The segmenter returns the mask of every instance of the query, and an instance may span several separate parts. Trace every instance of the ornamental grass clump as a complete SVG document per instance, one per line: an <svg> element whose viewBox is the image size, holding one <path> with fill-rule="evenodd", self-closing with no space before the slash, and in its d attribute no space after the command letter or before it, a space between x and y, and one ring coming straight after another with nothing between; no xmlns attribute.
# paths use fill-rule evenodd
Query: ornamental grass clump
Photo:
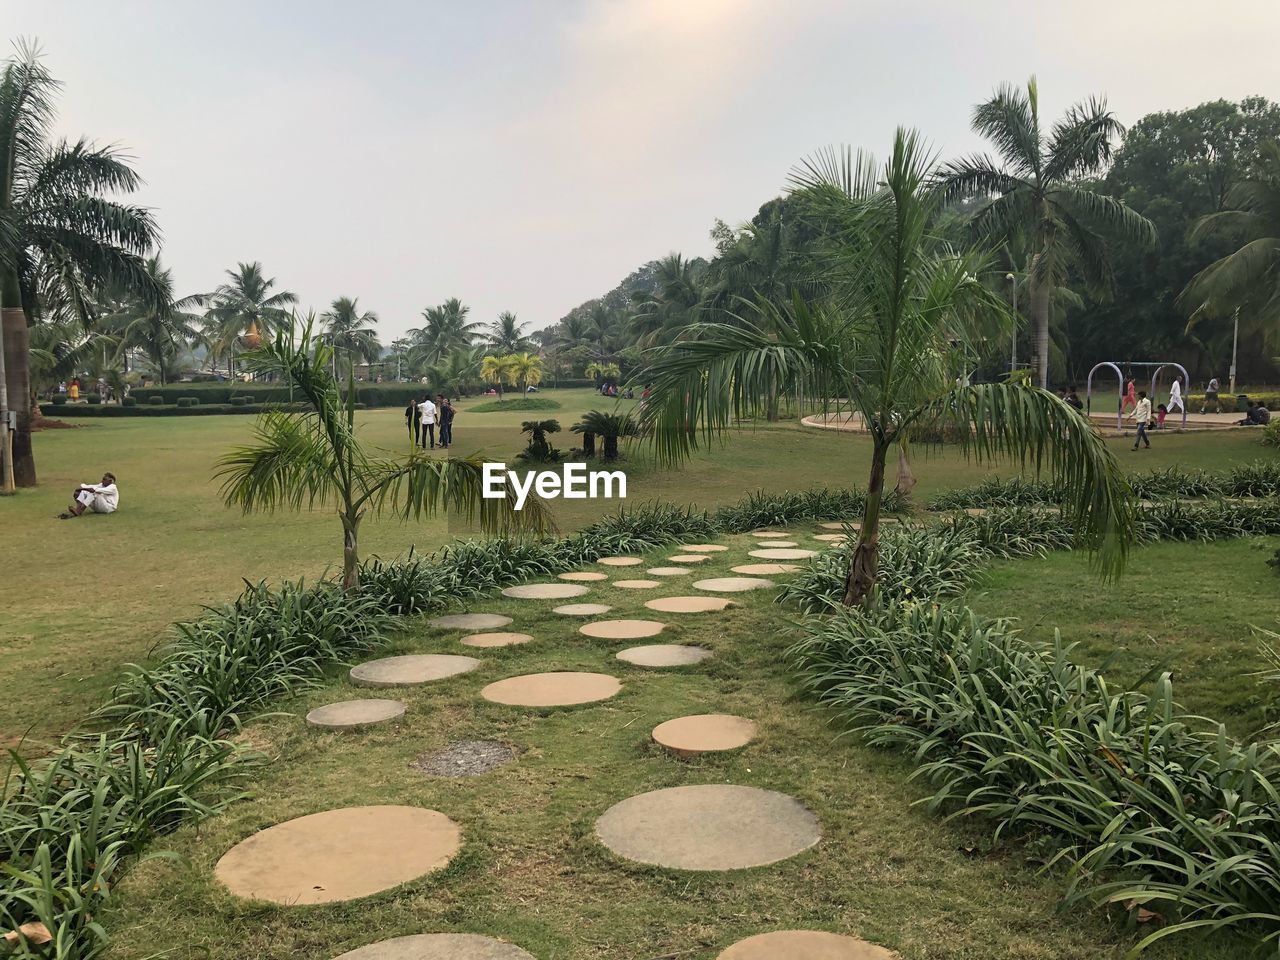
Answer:
<svg viewBox="0 0 1280 960"><path fill-rule="evenodd" d="M932 498L927 505L927 509L940 511L945 510L984 509L1004 506L1057 504L1063 499L1064 491L1061 485L1047 480L1030 479L1015 476L1010 478L990 477L974 485L945 492Z"/></svg>

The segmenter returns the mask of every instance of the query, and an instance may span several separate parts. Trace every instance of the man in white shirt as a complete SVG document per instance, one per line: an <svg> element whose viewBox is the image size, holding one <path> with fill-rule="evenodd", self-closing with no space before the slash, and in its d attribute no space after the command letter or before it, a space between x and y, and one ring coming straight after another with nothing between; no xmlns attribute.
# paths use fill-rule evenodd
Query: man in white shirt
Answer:
<svg viewBox="0 0 1280 960"><path fill-rule="evenodd" d="M1137 433L1133 449L1138 450L1141 443L1149 450L1150 446L1146 431L1151 420L1152 407L1151 402L1144 390L1138 393L1138 399L1135 409L1129 414L1129 418L1135 419L1137 426Z"/></svg>
<svg viewBox="0 0 1280 960"><path fill-rule="evenodd" d="M115 476L108 472L103 475L101 484L83 484L73 493L74 501L68 511L59 515L59 519L68 519L81 516L87 510L93 513L108 514L115 512L118 506L119 495Z"/></svg>
<svg viewBox="0 0 1280 960"><path fill-rule="evenodd" d="M435 424L437 416L437 408L428 395L424 396L419 406L421 426L422 444L423 449L435 448Z"/></svg>

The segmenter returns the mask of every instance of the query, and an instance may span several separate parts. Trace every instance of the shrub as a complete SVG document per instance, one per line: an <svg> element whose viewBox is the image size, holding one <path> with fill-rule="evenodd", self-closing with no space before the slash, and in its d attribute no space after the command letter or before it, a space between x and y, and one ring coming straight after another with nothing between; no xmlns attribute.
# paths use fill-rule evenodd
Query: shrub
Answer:
<svg viewBox="0 0 1280 960"><path fill-rule="evenodd" d="M548 398L536 397L517 397L509 400L484 402L466 409L468 413L478 413L532 410L557 410L561 408L561 404L557 401Z"/></svg>
<svg viewBox="0 0 1280 960"><path fill-rule="evenodd" d="M187 396L178 398L176 402L176 405L181 408L193 407L199 404L199 398Z"/></svg>
<svg viewBox="0 0 1280 960"><path fill-rule="evenodd" d="M831 490L823 488L798 492L787 491L780 493L761 491L749 495L736 504L719 508L716 513L716 520L726 532L747 532L758 528L811 520L856 520L861 518L865 509L865 493L855 490ZM881 507L886 513L902 510L903 501L894 491L886 491Z"/></svg>
<svg viewBox="0 0 1280 960"><path fill-rule="evenodd" d="M951 510L1037 504L1057 504L1063 499L1063 490L1061 486L1050 481L1025 479L1019 476L1008 478L990 477L975 485L950 491L933 497L926 506L931 510Z"/></svg>
<svg viewBox="0 0 1280 960"><path fill-rule="evenodd" d="M1280 458L1272 458L1234 466L1226 475L1223 492L1226 496L1243 497L1280 497Z"/></svg>
<svg viewBox="0 0 1280 960"><path fill-rule="evenodd" d="M234 407L242 407L247 405L248 399L244 396L232 396L230 399L229 404Z"/></svg>
<svg viewBox="0 0 1280 960"><path fill-rule="evenodd" d="M68 402L68 397L64 394L55 394L52 398L52 405L59 406L66 405Z"/></svg>
<svg viewBox="0 0 1280 960"><path fill-rule="evenodd" d="M88 394L86 400L89 405L98 405L102 403L102 397L98 394Z"/></svg>
<svg viewBox="0 0 1280 960"><path fill-rule="evenodd" d="M153 395L146 398L149 405L154 406L160 406L166 402L162 396Z"/></svg>
<svg viewBox="0 0 1280 960"><path fill-rule="evenodd" d="M164 404L175 404L180 397L197 396L202 404L229 404L232 397L245 396L247 402L288 403L293 401L288 383L245 383L225 381L216 382L188 382L160 387L137 388L134 392L142 402L152 402L152 397L160 397ZM411 398L415 398L428 391L428 387L422 384L376 383L356 383L357 400L369 407L405 406Z"/></svg>
<svg viewBox="0 0 1280 960"><path fill-rule="evenodd" d="M138 402L136 397L130 396L122 398L121 406L126 407L136 407Z"/></svg>

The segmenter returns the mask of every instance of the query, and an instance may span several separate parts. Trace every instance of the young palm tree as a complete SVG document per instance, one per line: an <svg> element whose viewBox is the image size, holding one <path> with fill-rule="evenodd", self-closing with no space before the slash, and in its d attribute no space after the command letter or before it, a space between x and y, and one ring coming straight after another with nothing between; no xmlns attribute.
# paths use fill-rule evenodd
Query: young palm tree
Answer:
<svg viewBox="0 0 1280 960"><path fill-rule="evenodd" d="M636 422L628 417L600 411L589 411L571 428L572 432L603 438L602 459L608 461L616 460L619 455L619 438L637 436L639 432Z"/></svg>
<svg viewBox="0 0 1280 960"><path fill-rule="evenodd" d="M10 473L19 487L35 486L36 470L31 438L32 409L28 320L76 321L86 328L92 325L91 291L112 288L129 290L160 308L166 307L165 295L147 272L144 255L154 244L159 231L145 208L117 202L112 196L134 192L141 180L115 149L96 147L83 139L73 144L49 140L58 85L44 68L35 49L21 45L0 74L0 323L3 345L0 349L0 462L11 447L11 457L0 475L0 486L7 486ZM16 432L6 439L6 410L17 411Z"/></svg>
<svg viewBox="0 0 1280 960"><path fill-rule="evenodd" d="M594 362L587 365L584 371L585 375L594 379L599 383L617 380L620 376L620 369L617 363L603 362Z"/></svg>
<svg viewBox="0 0 1280 960"><path fill-rule="evenodd" d="M348 371L352 369L358 357L368 363L374 363L381 354L381 347L374 328L378 322L378 315L372 311L359 312L357 298L339 297L332 302L330 310L320 316L325 328L323 337L332 348L336 373L336 356L340 352L346 355Z"/></svg>
<svg viewBox="0 0 1280 960"><path fill-rule="evenodd" d="M553 449L545 436L550 433L560 432L561 426L557 419L547 419L535 421L522 421L521 432L530 434L530 440L523 455L525 459L543 462L553 459Z"/></svg>
<svg viewBox="0 0 1280 960"><path fill-rule="evenodd" d="M1225 316L1238 309L1247 333L1261 334L1268 349L1280 348L1280 144L1274 142L1263 145L1256 169L1229 189L1226 199L1227 209L1202 218L1193 229L1192 240L1213 236L1229 237L1241 244L1237 250L1210 265L1195 276L1180 296L1179 304L1191 314L1188 330L1205 316Z"/></svg>
<svg viewBox="0 0 1280 960"><path fill-rule="evenodd" d="M521 395L527 394L529 385L536 385L541 383L543 359L538 354L523 352L510 355L510 360L513 378L521 387Z"/></svg>
<svg viewBox="0 0 1280 960"><path fill-rule="evenodd" d="M277 280L265 277L260 261L239 264L236 269L226 271L227 281L206 297L212 305L206 316L206 334L216 355L226 357L228 376L235 377L235 353L242 346L253 349L274 332L289 322L288 306L297 303L297 295L288 291L272 292Z"/></svg>
<svg viewBox="0 0 1280 960"><path fill-rule="evenodd" d="M482 461L472 458L433 458L416 452L406 460L375 459L366 452L356 432L354 381L343 390L330 374L331 348L313 333L314 318L308 317L301 327L278 325L275 338L247 357L254 368L286 374L309 408L305 413L275 411L260 416L252 444L234 449L218 461L224 501L248 512L335 506L343 529L343 586L350 591L359 587L358 533L363 517L387 512L406 519L452 510L469 521L478 517L483 530L506 534L547 531L551 524L542 503L526 502L523 511L514 510L514 493L502 500L482 499Z"/></svg>
<svg viewBox="0 0 1280 960"><path fill-rule="evenodd" d="M485 341L488 348L495 353L506 354L514 354L527 351L533 346L533 342L524 332L527 324L518 322L516 314L509 311L499 313L497 320L489 326Z"/></svg>
<svg viewBox="0 0 1280 960"><path fill-rule="evenodd" d="M1048 386L1049 328L1053 288L1064 285L1069 271L1074 268L1097 294L1104 294L1114 280L1104 235L1152 246L1157 236L1153 224L1119 200L1096 191L1083 179L1099 172L1111 156L1112 141L1124 131L1101 99L1093 99L1073 106L1046 136L1038 112L1038 90L1034 76L1024 91L1007 84L999 87L991 99L974 108L973 129L992 140L1004 165L983 154L947 163L938 180L947 199L989 198L974 216L973 225L988 239L1007 243L1025 239L1030 259L1027 265L1028 301L1033 328L1039 387Z"/></svg>
<svg viewBox="0 0 1280 960"><path fill-rule="evenodd" d="M116 302L116 309L103 319L103 327L117 331L123 350L140 350L150 361L162 385L167 382L167 372L192 341L200 337L199 326L200 318L188 308L204 304L202 295L193 295L174 301L173 296L173 283L170 270L163 268L158 257L147 258L145 269L155 287L162 292L163 300L158 306L152 299L124 292Z"/></svg>
<svg viewBox="0 0 1280 960"><path fill-rule="evenodd" d="M483 356L479 370L482 381L496 386L500 401L502 398L504 385L514 385L514 359L511 355L496 356L491 354Z"/></svg>
<svg viewBox="0 0 1280 960"><path fill-rule="evenodd" d="M888 453L914 433L952 432L969 453L985 458L1007 455L1051 469L1071 493L1066 509L1081 544L1095 550L1105 572L1118 573L1134 530L1132 496L1105 442L1077 412L1047 391L1006 384L965 385L964 365L983 335L1008 327L1010 317L999 294L979 281L988 261L981 252L956 250L933 238L930 227L940 197L927 184L933 165L913 133L899 131L891 158L880 171L869 158L832 151L808 161L792 175L793 189L829 239L816 256L819 278L830 293L812 304L797 297L781 306L766 299L733 323L700 323L693 337L664 347L640 377L654 388L642 415L661 461L681 462L701 443L723 433L738 419L759 415L774 389L803 403L830 404L847 397L870 436L872 458L864 516L851 562L844 600L848 605L871 601L878 573L879 522Z"/></svg>

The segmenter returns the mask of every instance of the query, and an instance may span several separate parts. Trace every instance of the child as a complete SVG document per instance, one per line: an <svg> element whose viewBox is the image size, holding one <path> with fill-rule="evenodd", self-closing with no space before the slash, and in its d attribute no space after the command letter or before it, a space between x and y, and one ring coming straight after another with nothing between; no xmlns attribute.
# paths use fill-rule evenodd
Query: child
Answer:
<svg viewBox="0 0 1280 960"><path fill-rule="evenodd" d="M1167 405L1162 403L1157 406L1157 429L1163 429L1165 424L1166 417L1168 413Z"/></svg>

